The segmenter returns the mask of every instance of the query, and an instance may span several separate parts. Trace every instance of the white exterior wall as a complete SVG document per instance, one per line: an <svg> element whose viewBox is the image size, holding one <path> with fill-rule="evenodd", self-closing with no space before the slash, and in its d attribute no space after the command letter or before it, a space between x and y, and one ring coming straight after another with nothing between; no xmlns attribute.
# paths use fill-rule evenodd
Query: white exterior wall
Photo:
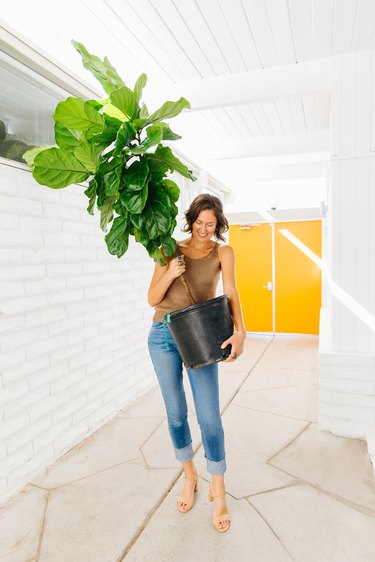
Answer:
<svg viewBox="0 0 375 562"><path fill-rule="evenodd" d="M120 259L109 254L100 228L98 211L93 218L86 211L87 201L82 185L55 190L37 185L29 171L0 163L0 503L19 489L43 467L51 463L113 416L122 408L156 382L147 349L147 335L153 313L147 302L147 291L154 264L142 246L133 242L125 256Z"/></svg>
<svg viewBox="0 0 375 562"><path fill-rule="evenodd" d="M375 317L375 79L375 52L366 51L335 57L333 66L331 163L327 218L325 222L327 238L324 242L325 256L333 281ZM321 317L320 370L320 426L337 434L367 439L375 426L375 332L333 295L326 282L324 289L326 298Z"/></svg>

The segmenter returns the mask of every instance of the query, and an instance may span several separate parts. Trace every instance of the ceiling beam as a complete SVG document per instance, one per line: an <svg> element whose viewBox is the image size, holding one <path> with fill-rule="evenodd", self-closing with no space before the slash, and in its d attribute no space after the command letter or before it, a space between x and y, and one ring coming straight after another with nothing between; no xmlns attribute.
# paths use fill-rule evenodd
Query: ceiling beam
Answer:
<svg viewBox="0 0 375 562"><path fill-rule="evenodd" d="M211 160L223 160L239 158L244 158L285 154L289 154L321 152L330 150L330 131L321 131L323 132L305 133L290 135L282 135L270 137L257 137L253 139L244 139L233 141L224 142L217 146L207 150L207 158Z"/></svg>
<svg viewBox="0 0 375 562"><path fill-rule="evenodd" d="M332 59L328 58L322 60L285 65L276 67L185 82L181 82L174 85L168 84L168 94L170 100L183 96L189 100L193 111L245 104L263 100L303 94L311 94L331 91Z"/></svg>

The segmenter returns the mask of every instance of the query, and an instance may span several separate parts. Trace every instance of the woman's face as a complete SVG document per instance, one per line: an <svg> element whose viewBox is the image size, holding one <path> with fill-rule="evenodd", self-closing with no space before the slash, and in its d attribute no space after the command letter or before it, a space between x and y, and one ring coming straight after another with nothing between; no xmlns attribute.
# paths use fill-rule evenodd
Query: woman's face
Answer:
<svg viewBox="0 0 375 562"><path fill-rule="evenodd" d="M200 241L209 240L215 233L216 228L217 224L217 220L214 211L211 209L206 209L201 211L196 220L192 225L192 236L200 240Z"/></svg>

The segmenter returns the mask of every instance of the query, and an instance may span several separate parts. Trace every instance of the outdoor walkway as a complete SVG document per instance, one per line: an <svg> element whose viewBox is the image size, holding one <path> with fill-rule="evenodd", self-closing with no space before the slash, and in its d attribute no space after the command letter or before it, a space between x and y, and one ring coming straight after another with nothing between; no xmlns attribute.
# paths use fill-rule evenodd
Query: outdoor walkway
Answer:
<svg viewBox="0 0 375 562"><path fill-rule="evenodd" d="M313 336L250 336L247 341L245 352L235 364L220 364L221 399L228 469L226 475L227 501L233 523L227 533L219 534L211 525L212 504L207 499L209 477L193 408L190 388L186 378L193 443L197 447L196 462L199 473L199 488L193 509L184 515L176 509L176 500L182 485L181 469L172 452L160 390L156 387L63 457L0 509L0 562L168 562L373 562L375 558L375 489L372 471L364 441L337 437L317 429L317 355L318 338Z"/></svg>

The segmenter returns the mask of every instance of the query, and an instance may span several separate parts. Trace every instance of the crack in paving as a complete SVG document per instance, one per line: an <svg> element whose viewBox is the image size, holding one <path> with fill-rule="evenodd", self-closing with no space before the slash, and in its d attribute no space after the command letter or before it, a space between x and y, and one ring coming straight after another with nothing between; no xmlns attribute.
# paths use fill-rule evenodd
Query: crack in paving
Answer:
<svg viewBox="0 0 375 562"><path fill-rule="evenodd" d="M47 518L47 513L50 497L50 493L48 490L46 498L44 511L42 520L40 533L39 538L36 555L35 556L35 562L39 562L43 540L45 530L45 526Z"/></svg>
<svg viewBox="0 0 375 562"><path fill-rule="evenodd" d="M282 547L286 552L290 558L292 562L297 562L293 557L286 546L273 528L271 524L267 521L260 511L254 506L248 498L244 498L249 504L258 514L268 527Z"/></svg>

